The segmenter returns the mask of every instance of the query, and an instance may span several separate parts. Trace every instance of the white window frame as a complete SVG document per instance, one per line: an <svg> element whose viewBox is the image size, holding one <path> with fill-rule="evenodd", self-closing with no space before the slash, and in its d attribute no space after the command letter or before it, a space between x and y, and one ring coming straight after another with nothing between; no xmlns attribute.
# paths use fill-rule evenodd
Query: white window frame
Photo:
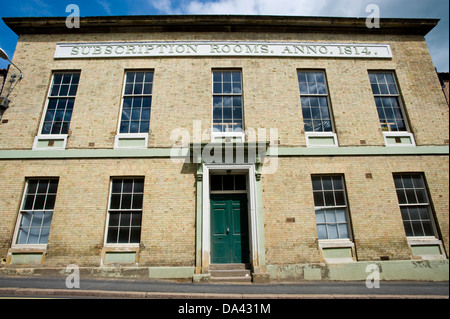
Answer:
<svg viewBox="0 0 450 319"><path fill-rule="evenodd" d="M348 207L347 193L345 179L343 174L312 174L311 177L311 183L313 177L332 177L336 176L341 178L343 185L344 199L345 205L327 206L315 206L315 201L314 204L315 219L316 217L316 211L320 210L335 209L344 209L345 211L347 231L348 233L348 238L318 239L320 243L320 241L336 241L341 242L345 240L352 242L352 230L351 232L352 227L350 221L350 213ZM319 192L313 190L313 202L314 200L314 192ZM316 226L317 228L317 220L315 220ZM324 190L319 191L323 193Z"/></svg>
<svg viewBox="0 0 450 319"><path fill-rule="evenodd" d="M399 105L403 122L404 120L406 131L382 131L383 136L386 147L415 147L416 144L413 133L411 133L409 122L406 112L397 78L395 71L387 70L368 70L369 80L369 84L371 87L370 76L372 74L376 74L380 73L387 74L391 74L395 82L397 94L374 94L372 87L371 89L375 104L375 97L395 97ZM388 143L387 138L391 138L393 137L407 137L411 139L411 144L404 144L400 143L390 144ZM378 114L378 119L380 127L381 127L380 119Z"/></svg>
<svg viewBox="0 0 450 319"><path fill-rule="evenodd" d="M335 147L339 147L337 136L337 134L333 132L305 132L306 141L307 147L314 148L324 148ZM314 138L315 137L321 138L326 137L332 137L334 141L334 145L329 144L319 145L315 145L310 143L310 138Z"/></svg>
<svg viewBox="0 0 450 319"><path fill-rule="evenodd" d="M120 176L118 177L114 177L110 178L110 188L109 193L107 215L104 233L104 248L114 248L123 249L123 251L130 251L127 249L134 248L140 248L140 243L107 243L109 223L110 222L112 190L114 180L125 179L142 179L144 184L144 191L145 189L145 177L133 176ZM141 210L141 241L142 239L142 227L143 207L140 209L128 209L130 210L117 209L118 210L126 212L129 211L136 211ZM121 249L117 251L122 251ZM144 192L143 195L144 197Z"/></svg>
<svg viewBox="0 0 450 319"><path fill-rule="evenodd" d="M307 147L318 148L339 147L337 136L335 130L335 126L332 109L330 94L328 84L328 80L326 70L320 69L297 69L297 83L299 86L300 108L302 115L303 119L303 113L302 106L301 102L302 96L309 97L326 97L328 105L328 110L330 117L330 122L332 130L329 132L317 132L313 131L309 132L306 131L303 123L303 130L305 130L305 135ZM307 73L310 72L319 72L323 73L326 83L327 94L303 94L300 90L300 83L298 80L298 74L301 72ZM314 138L315 137L319 138L324 137L332 137L334 141L334 144L315 145L310 142L310 138Z"/></svg>
<svg viewBox="0 0 450 319"><path fill-rule="evenodd" d="M217 138L218 139L236 139L236 142L245 142L245 125L244 102L244 88L243 73L242 69L238 68L234 69L233 68L227 69L213 68L211 74L211 90L212 94L211 101L211 142L215 142ZM214 72L240 72L241 76L241 94L233 94L235 93L224 94L222 93L221 95L241 96L242 106L242 132L214 132L214 97L219 94L214 94Z"/></svg>
<svg viewBox="0 0 450 319"><path fill-rule="evenodd" d="M148 139L150 131L151 114L150 112L149 128L149 133L120 133L120 129L122 120L123 106L125 97L125 93L127 73L146 72L153 72L152 90L152 94L143 94L139 96L144 97L152 97L152 105L153 103L153 95L154 79L155 73L154 69L127 69L124 73L120 107L118 124L117 125L117 133L115 137L114 149L146 149L148 146ZM120 146L120 141L128 139L142 139L144 142L143 146L138 147L132 146ZM138 96L134 94L133 93L132 97ZM152 106L150 106L150 111L151 113Z"/></svg>
<svg viewBox="0 0 450 319"><path fill-rule="evenodd" d="M15 250L16 252L21 251L29 252L38 251L45 251L49 243L43 244L17 244L18 239L19 231L22 220L22 211L28 211L23 209L28 189L29 181L34 180L47 180L45 179L54 180L58 180L58 187L59 185L59 179L54 177L43 177L41 178L29 178L26 180L25 187L23 193L19 210L19 213L17 218L13 235L13 239L11 244L11 248ZM52 213L54 216L54 207ZM53 221L53 215L52 217L52 223ZM51 230L51 224L50 227ZM57 197L57 192L56 195Z"/></svg>
<svg viewBox="0 0 450 319"><path fill-rule="evenodd" d="M53 87L54 77L56 74L73 73L79 73L81 78L81 70L60 70L52 72L51 81L47 92L46 99L46 104L43 112L38 130L38 133L34 139L33 143L32 150L66 150L67 140L70 133L64 134L42 134L42 131L48 109L49 103L52 98L64 98L64 97L51 97L50 94ZM43 140L63 140L63 147L38 147L38 143ZM74 96L69 96L65 97L66 98L72 98L76 100L76 95ZM77 91L78 94L78 88Z"/></svg>
<svg viewBox="0 0 450 319"><path fill-rule="evenodd" d="M409 147L416 146L415 140L413 134L409 132L383 132L383 136L386 147ZM401 137L406 137L410 138L411 142L411 144L396 143L394 144L388 143L387 139L390 138L397 138L395 137L403 138Z"/></svg>
<svg viewBox="0 0 450 319"><path fill-rule="evenodd" d="M395 181L395 176L414 175L420 175L423 185L427 199L427 203L421 203L401 204L398 201L399 208L411 206L427 207L432 229L434 234L433 236L406 236L407 241L412 253L412 246L439 246L441 253L440 255L419 255L424 260L445 259L445 251L442 242L439 238L439 234L429 193L427 187L424 174L423 173L410 172L406 173L394 173L393 177ZM402 216L402 224L405 223ZM405 233L406 234L406 229L404 229ZM395 187L396 191L398 189Z"/></svg>

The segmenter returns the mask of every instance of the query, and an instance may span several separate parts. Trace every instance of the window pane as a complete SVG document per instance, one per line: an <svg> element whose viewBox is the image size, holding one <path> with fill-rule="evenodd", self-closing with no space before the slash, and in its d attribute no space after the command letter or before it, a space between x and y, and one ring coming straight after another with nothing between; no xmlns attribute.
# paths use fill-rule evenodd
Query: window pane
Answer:
<svg viewBox="0 0 450 319"><path fill-rule="evenodd" d="M31 227L41 227L43 221L44 213L42 212L34 212L33 215L32 220Z"/></svg>
<svg viewBox="0 0 450 319"><path fill-rule="evenodd" d="M321 180L320 177L312 177L312 180L313 190L322 190Z"/></svg>
<svg viewBox="0 0 450 319"><path fill-rule="evenodd" d="M327 224L328 235L328 239L337 239L339 238L338 234L337 225L335 224Z"/></svg>
<svg viewBox="0 0 450 319"><path fill-rule="evenodd" d="M417 207L409 207L408 212L409 212L410 220L420 220L420 217L419 212Z"/></svg>
<svg viewBox="0 0 450 319"><path fill-rule="evenodd" d="M118 243L129 243L129 241L130 229L128 227L124 228L125 227L120 227L119 230Z"/></svg>
<svg viewBox="0 0 450 319"><path fill-rule="evenodd" d="M36 210L42 210L44 207L46 196L47 195L36 195L35 200L35 201L33 209Z"/></svg>
<svg viewBox="0 0 450 319"><path fill-rule="evenodd" d="M117 243L118 237L118 227L110 227L108 228L107 243Z"/></svg>
<svg viewBox="0 0 450 319"><path fill-rule="evenodd" d="M410 221L404 221L404 225L406 236L414 236L412 228Z"/></svg>
<svg viewBox="0 0 450 319"><path fill-rule="evenodd" d="M133 187L133 180L131 179L125 179L124 178L123 183L122 193L132 193Z"/></svg>
<svg viewBox="0 0 450 319"><path fill-rule="evenodd" d="M109 220L109 226L112 227L119 226L120 217L120 213L110 213Z"/></svg>
<svg viewBox="0 0 450 319"><path fill-rule="evenodd" d="M434 236L434 232L432 226L431 221L425 221L422 223L424 231L424 236Z"/></svg>
<svg viewBox="0 0 450 319"><path fill-rule="evenodd" d="M131 213L127 213L129 212L125 213L121 213L120 216L120 227L129 227L131 224Z"/></svg>
<svg viewBox="0 0 450 319"><path fill-rule="evenodd" d="M143 199L143 195L141 194L136 194L138 195L133 195L133 200L132 209L142 209Z"/></svg>
<svg viewBox="0 0 450 319"><path fill-rule="evenodd" d="M223 190L234 190L234 180L233 175L223 175Z"/></svg>
<svg viewBox="0 0 450 319"><path fill-rule="evenodd" d="M327 210L325 211L326 215L325 214L326 218L326 222L329 223L335 223L336 221L335 211L332 208L331 210Z"/></svg>
<svg viewBox="0 0 450 319"><path fill-rule="evenodd" d="M336 209L335 214L336 212L336 221L339 223L345 223L347 222L346 218L346 214L345 210L341 209Z"/></svg>
<svg viewBox="0 0 450 319"><path fill-rule="evenodd" d="M326 228L326 225L322 224L324 225L317 225L318 239L328 239Z"/></svg>
<svg viewBox="0 0 450 319"><path fill-rule="evenodd" d="M334 195L332 191L326 191L325 193L324 191L325 201L325 205L328 206L335 206L336 204L334 199Z"/></svg>
<svg viewBox="0 0 450 319"><path fill-rule="evenodd" d="M347 225L348 224L339 224L338 227L339 234L339 238L349 238L348 230Z"/></svg>
<svg viewBox="0 0 450 319"><path fill-rule="evenodd" d="M48 240L50 229L49 227L43 227L41 230L39 242L39 244L47 244L48 242Z"/></svg>
<svg viewBox="0 0 450 319"><path fill-rule="evenodd" d="M324 191L325 190L331 190L333 189L332 178L330 177L322 177L322 182Z"/></svg>
<svg viewBox="0 0 450 319"><path fill-rule="evenodd" d="M426 193L424 189L417 189L415 190L418 203L428 203L427 197Z"/></svg>
<svg viewBox="0 0 450 319"><path fill-rule="evenodd" d="M21 227L29 227L31 225L32 213L25 212L21 214L23 215L22 216Z"/></svg>
<svg viewBox="0 0 450 319"><path fill-rule="evenodd" d="M428 207L418 207L419 213L420 218L423 220L430 219L430 215L428 209Z"/></svg>
<svg viewBox="0 0 450 319"><path fill-rule="evenodd" d="M397 190L397 194L398 198L400 204L405 204L407 203L406 196L403 190Z"/></svg>
<svg viewBox="0 0 450 319"><path fill-rule="evenodd" d="M131 228L130 239L129 243L139 243L140 241L141 228L139 227L133 227Z"/></svg>
<svg viewBox="0 0 450 319"><path fill-rule="evenodd" d="M25 201L23 207L24 210L32 210L33 208L34 201L35 199L35 195L28 195L25 197Z"/></svg>
<svg viewBox="0 0 450 319"><path fill-rule="evenodd" d="M134 182L134 193L143 193L144 184L144 180L142 179L135 179Z"/></svg>
<svg viewBox="0 0 450 319"><path fill-rule="evenodd" d="M424 233L422 227L422 223L419 221L412 221L411 223L413 231L414 236L424 236Z"/></svg>
<svg viewBox="0 0 450 319"><path fill-rule="evenodd" d="M117 194L113 194L111 197L111 201L110 208L113 209L119 209L120 207L120 203L121 195Z"/></svg>
<svg viewBox="0 0 450 319"><path fill-rule="evenodd" d="M412 189L406 189L405 192L406 192L407 202L410 204L418 203L417 202L415 194L415 191Z"/></svg>
<svg viewBox="0 0 450 319"><path fill-rule="evenodd" d="M316 207L321 207L325 206L322 192L314 192L314 203Z"/></svg>
<svg viewBox="0 0 450 319"><path fill-rule="evenodd" d="M222 190L222 176L220 175L211 175L211 190Z"/></svg>
<svg viewBox="0 0 450 319"><path fill-rule="evenodd" d="M121 209L131 209L131 201L132 195L130 194L123 194L122 196Z"/></svg>
<svg viewBox="0 0 450 319"><path fill-rule="evenodd" d="M335 194L336 204L338 206L344 206L346 204L345 201L345 196L343 191L337 191L333 194Z"/></svg>
<svg viewBox="0 0 450 319"><path fill-rule="evenodd" d="M235 175L235 190L246 190L246 176L244 175Z"/></svg>
<svg viewBox="0 0 450 319"><path fill-rule="evenodd" d="M321 223L325 223L325 211L323 210L316 210L316 221L318 224Z"/></svg>
<svg viewBox="0 0 450 319"><path fill-rule="evenodd" d="M138 214L138 212L134 212L132 215L131 226L136 226L134 227L139 226L140 228L141 224L141 215L140 211Z"/></svg>
<svg viewBox="0 0 450 319"><path fill-rule="evenodd" d="M412 175L411 177L413 185L413 187L418 188L424 188L424 186L421 175Z"/></svg>
<svg viewBox="0 0 450 319"><path fill-rule="evenodd" d="M18 237L16 243L19 244L27 244L27 240L29 231L29 228L22 228L20 229L19 230Z"/></svg>
<svg viewBox="0 0 450 319"><path fill-rule="evenodd" d="M29 228L28 235L28 239L27 244L39 244L40 227L36 227L34 228Z"/></svg>
<svg viewBox="0 0 450 319"><path fill-rule="evenodd" d="M55 201L56 199L56 195L48 195L47 198L45 205L45 209L48 210L53 210L54 208Z"/></svg>

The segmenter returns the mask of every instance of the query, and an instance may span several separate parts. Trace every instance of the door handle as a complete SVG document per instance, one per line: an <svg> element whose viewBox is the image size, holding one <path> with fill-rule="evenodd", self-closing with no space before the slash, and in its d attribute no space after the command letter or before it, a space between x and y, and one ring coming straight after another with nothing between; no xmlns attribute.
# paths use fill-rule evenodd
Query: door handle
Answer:
<svg viewBox="0 0 450 319"><path fill-rule="evenodd" d="M226 230L226 234L229 234L230 230L228 227Z"/></svg>

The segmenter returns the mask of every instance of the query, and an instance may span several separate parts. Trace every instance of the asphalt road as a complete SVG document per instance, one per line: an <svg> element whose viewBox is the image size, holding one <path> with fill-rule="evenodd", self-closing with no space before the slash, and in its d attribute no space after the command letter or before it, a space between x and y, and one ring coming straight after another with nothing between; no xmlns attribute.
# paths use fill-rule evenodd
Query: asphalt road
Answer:
<svg viewBox="0 0 450 319"><path fill-rule="evenodd" d="M114 279L80 278L79 288L67 289L66 284L66 277L0 277L0 298L19 296L47 295L53 296L96 297L162 298L240 298L338 298L381 298L385 297L394 298L432 298L436 297L443 298L449 298L449 282L380 282L380 288L367 288L365 282L310 282L288 283L252 284L204 284L182 283L141 279Z"/></svg>

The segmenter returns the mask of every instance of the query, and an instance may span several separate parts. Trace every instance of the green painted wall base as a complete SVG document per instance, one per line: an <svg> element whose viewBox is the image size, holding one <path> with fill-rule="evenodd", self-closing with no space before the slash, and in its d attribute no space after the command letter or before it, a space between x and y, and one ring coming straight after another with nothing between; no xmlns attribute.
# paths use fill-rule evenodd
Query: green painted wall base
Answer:
<svg viewBox="0 0 450 319"><path fill-rule="evenodd" d="M391 281L403 280L418 281L449 281L449 260L430 260L428 261L383 261L359 262L336 264L301 264L281 266L275 265L268 265L267 269L270 275L271 280L278 281L294 281L317 280L344 281L365 281L367 277L374 272L370 269L366 272L368 265L377 265L380 272L380 280Z"/></svg>
<svg viewBox="0 0 450 319"><path fill-rule="evenodd" d="M83 278L83 276L90 277L126 278L142 278L165 279L176 279L188 281L193 279L195 267L80 267L80 277ZM0 267L0 275L9 276L67 276L73 271L65 272L65 268L53 268L41 267L37 268L13 267Z"/></svg>
<svg viewBox="0 0 450 319"><path fill-rule="evenodd" d="M267 265L267 271L271 282L326 281L365 281L369 275L373 274L372 270L366 270L369 265L376 265L380 272L380 281L449 281L449 260L431 260L429 261L385 261L359 262L336 264L301 264L281 266L277 265ZM80 267L80 276L93 277L128 278L174 279L187 281L204 282L209 280L209 275L194 275L195 267ZM67 276L65 268L27 267L16 267L0 267L0 276Z"/></svg>

